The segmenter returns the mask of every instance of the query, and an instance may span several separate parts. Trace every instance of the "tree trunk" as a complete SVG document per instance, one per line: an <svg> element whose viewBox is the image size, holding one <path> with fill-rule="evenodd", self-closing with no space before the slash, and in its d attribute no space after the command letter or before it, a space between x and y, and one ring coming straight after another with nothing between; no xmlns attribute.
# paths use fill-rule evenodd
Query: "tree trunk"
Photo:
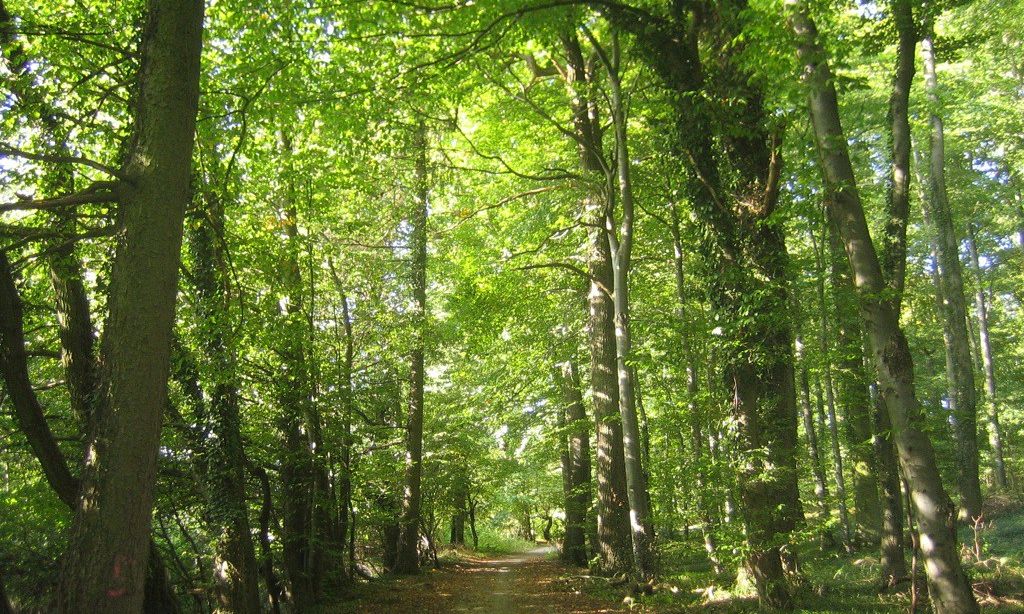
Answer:
<svg viewBox="0 0 1024 614"><path fill-rule="evenodd" d="M586 542L587 514L592 502L590 454L590 431L580 385L578 370L574 361L570 360L556 368L556 377L560 388L563 405L560 414L564 416L563 478L563 492L565 503L565 535L562 550L562 557L565 562L585 568L588 561Z"/></svg>
<svg viewBox="0 0 1024 614"><path fill-rule="evenodd" d="M316 430L314 415L310 361L307 354L308 340L305 305L309 298L304 290L300 259L301 249L298 225L298 209L295 200L295 177L291 166L292 146L290 135L284 132L281 137L281 147L284 164L282 201L279 212L286 238L280 253L279 282L282 293L288 298L281 307L280 318L281 335L279 352L283 377L278 381L277 394L280 411L278 418L279 429L283 438L283 456L280 463L283 566L289 583L292 606L299 611L311 609L318 601L321 588L317 564L322 555L322 544L317 533L317 464L314 456L317 447L312 445Z"/></svg>
<svg viewBox="0 0 1024 614"><path fill-rule="evenodd" d="M825 182L829 217L840 231L859 295L861 312L881 386L881 393L889 413L901 464L910 485L933 606L937 614L973 614L979 611L970 583L961 565L956 539L952 506L942 484L931 442L925 430L924 419L915 396L912 360L907 342L891 304L882 298L885 280L869 233L839 115L837 95L825 52L818 42L818 33L803 0L786 0L790 25L796 37L797 52L808 88L809 108Z"/></svg>
<svg viewBox="0 0 1024 614"><path fill-rule="evenodd" d="M939 290L942 301L943 324L947 337L949 399L955 420L955 433L957 446L958 484L960 499L960 519L969 522L980 516L982 500L979 473L979 456L977 440L977 414L973 364L970 353L970 337L968 332L964 289L958 241L946 188L944 167L945 163L943 121L939 113L939 99L932 37L929 33L922 41L922 51L926 88L931 109L931 156L929 168L929 188L925 206L929 206L937 237L940 281Z"/></svg>
<svg viewBox="0 0 1024 614"><path fill-rule="evenodd" d="M796 354L799 367L799 377L800 399L804 428L807 438L808 454L815 486L814 491L822 523L827 521L831 515L828 503L828 493L824 469L818 443L810 394L808 367L805 362L804 345L801 336L796 337Z"/></svg>
<svg viewBox="0 0 1024 614"><path fill-rule="evenodd" d="M888 115L891 156L891 169L887 187L887 219L881 253L881 266L889 287L894 294L892 302L898 321L900 313L906 273L906 235L910 209L910 181L911 133L909 121L909 98L915 70L915 52L917 36L911 0L893 0L891 6L898 37L896 65L893 76ZM889 419L875 376L872 386L873 401L874 445L882 496L881 574L883 586L890 587L907 575L903 530L903 508L897 457ZM865 350L865 360L871 372L869 353Z"/></svg>
<svg viewBox="0 0 1024 614"><path fill-rule="evenodd" d="M250 528L245 488L245 457L242 442L236 352L231 339L230 289L225 257L219 246L219 237L224 236L224 203L213 186L207 186L198 220L189 236L193 260L193 281L197 295L196 310L200 342L212 381L207 395L209 411L207 427L211 435L202 442L206 464L205 477L210 481L207 520L216 538L213 560L213 577L219 606L226 611L244 613L260 613L258 571Z"/></svg>
<svg viewBox="0 0 1024 614"><path fill-rule="evenodd" d="M882 502L882 531L880 545L881 579L883 588L891 588L908 576L904 550L904 540L903 521L904 513L898 462L892 435L892 430L888 412L878 391L878 384L873 381L871 389L874 411L873 415L875 434L874 447L878 463Z"/></svg>
<svg viewBox="0 0 1024 614"><path fill-rule="evenodd" d="M646 475L644 470L642 436L637 411L636 373L629 363L632 358L632 338L629 307L629 279L633 241L634 206L626 120L618 71L619 59L618 38L613 39L612 56L608 57L594 38L590 38L602 59L608 72L611 92L610 102L615 141L616 174L622 211L621 222L616 229L614 210L610 210L606 217L606 228L612 260L613 285L612 294L614 313L616 349L616 366L619 395L619 408L622 419L624 461L634 564L639 577L644 580L652 578L655 573L654 537L651 523Z"/></svg>
<svg viewBox="0 0 1024 614"><path fill-rule="evenodd" d="M418 549L421 499L422 447L424 412L424 342L426 323L427 222L429 189L427 173L427 149L425 124L421 122L416 130L413 147L416 158L415 177L416 193L415 197L416 205L410 222L411 230L410 243L412 255L412 288L414 305L410 381L411 385L406 433L407 439L405 474L405 487L402 505L401 530L395 571L399 573L415 573L419 571Z"/></svg>
<svg viewBox="0 0 1024 614"><path fill-rule="evenodd" d="M605 226L610 207L611 185L604 160L596 108L585 92L590 79L579 43L574 32L562 34L562 42L567 58L568 85L570 92L574 132L578 145L587 193L583 200L583 218L587 226L587 265L590 278L588 332L591 357L591 384L597 435L596 441L597 511L597 539L602 571L608 574L631 571L633 567L630 523L617 373L612 258Z"/></svg>
<svg viewBox="0 0 1024 614"><path fill-rule="evenodd" d="M602 11L614 25L637 35L641 57L654 69L672 94L676 153L687 162L689 199L705 229L701 248L712 278L711 299L728 346L735 349L727 355L726 377L733 401L733 415L739 427L740 450L754 457L740 477L740 491L750 553L747 562L755 578L759 597L766 606L790 608L791 602L775 544L794 527L801 514L796 477L796 406L792 359L792 337L786 317L779 317L788 309L785 242L780 225L773 222L781 160L778 134L770 133L760 93L731 54L724 59L715 94L744 101L727 120L732 129L723 131L722 142L729 167L735 169L736 182L728 186L720 178L714 144L714 125L709 109L698 92L706 87L696 40L704 33L731 51L737 50L744 17L743 2L716 5L718 19L703 19L684 10L669 20L656 20L616 5L602 5ZM756 458L761 449L769 452L763 461ZM740 312L760 314L757 318L744 318ZM755 303L740 305L737 296Z"/></svg>
<svg viewBox="0 0 1024 614"><path fill-rule="evenodd" d="M350 514L352 506L352 459L351 454L353 438L352 431L352 419L354 399L353 381L354 349L353 322L344 285L334 266L333 260L327 259L341 308L340 320L342 325L340 335L344 348L344 353L339 361L341 386L341 438L339 454L340 468L338 475L338 511L335 532L330 547L339 550L331 556L337 564L341 565L350 528Z"/></svg>
<svg viewBox="0 0 1024 614"><path fill-rule="evenodd" d="M820 343L823 359L822 377L825 394L825 406L827 410L827 421L836 490L837 503L844 547L849 548L852 542L851 535L851 527L847 503L845 475L836 418L834 384L833 380L830 325L824 287L824 271L823 254L824 246L814 245L818 277L817 282L820 329Z"/></svg>
<svg viewBox="0 0 1024 614"><path fill-rule="evenodd" d="M999 407L996 386L995 369L989 331L988 310L985 292L985 284L978 251L975 226L971 225L968 244L971 264L976 280L975 304L978 323L979 344L985 378L985 389L988 408L988 433L993 459L993 470L995 486L1000 489L1005 489L1008 483L1003 452L1003 440L999 417Z"/></svg>
<svg viewBox="0 0 1024 614"><path fill-rule="evenodd" d="M84 432L90 433L98 376L94 348L95 331L92 323L89 302L83 282L82 264L75 252L75 242L62 235L74 235L77 212L72 208L59 208L50 214L51 227L60 234L47 242L46 256L54 298L58 334L61 344L61 358L72 409L82 421ZM46 140L52 143L54 151L59 156L70 157L67 129L61 123L60 115L47 98L46 92L36 86L36 81L30 71L31 59L17 39L13 17L0 0L0 47L15 78L9 80L8 84L20 103L33 106L32 115L38 114ZM42 183L46 194L70 194L74 192L74 174L70 165L56 162L48 168Z"/></svg>
<svg viewBox="0 0 1024 614"><path fill-rule="evenodd" d="M468 514L470 529L473 542L473 549L478 550L479 546L477 529L476 524L476 517L477 501L471 494L468 499L469 503Z"/></svg>
<svg viewBox="0 0 1024 614"><path fill-rule="evenodd" d="M454 545L461 546L465 544L465 533L467 497L465 480L461 476L456 478L456 482L454 486L453 507L454 511L451 523L449 544Z"/></svg>
<svg viewBox="0 0 1024 614"><path fill-rule="evenodd" d="M262 495L259 519L259 536L261 560L260 564L266 586L272 614L280 614L281 609L282 591L280 582L275 571L271 543L271 537L270 533L273 514L273 500L271 487L266 470L253 464L250 468L251 472L259 479Z"/></svg>
<svg viewBox="0 0 1024 614"><path fill-rule="evenodd" d="M4 386L14 409L14 417L19 429L26 437L34 455L40 464L44 477L59 499L73 510L78 503L79 483L69 469L67 462L51 431L42 407L33 389L28 370L22 303L15 284L14 275L6 253L0 249L0 367L4 380Z"/></svg>
<svg viewBox="0 0 1024 614"><path fill-rule="evenodd" d="M879 542L881 526L881 509L873 442L871 413L873 409L870 399L868 383L865 374L864 353L862 343L863 335L856 304L853 286L838 230L829 224L828 236L831 276L831 286L835 315L835 347L837 354L837 384L839 402L844 411L844 428L849 454L848 459L852 467L854 506L852 531L858 542L874 545Z"/></svg>
<svg viewBox="0 0 1024 614"><path fill-rule="evenodd" d="M143 36L133 141L122 173L130 179L118 187L122 225L110 277L109 314L102 345L104 372L95 441L87 448L82 478L82 496L73 520L68 554L65 558L59 600L61 612L139 612L143 602L162 411L167 401L167 384L184 212L187 201L197 108L204 4L197 0L149 0L147 26Z"/></svg>

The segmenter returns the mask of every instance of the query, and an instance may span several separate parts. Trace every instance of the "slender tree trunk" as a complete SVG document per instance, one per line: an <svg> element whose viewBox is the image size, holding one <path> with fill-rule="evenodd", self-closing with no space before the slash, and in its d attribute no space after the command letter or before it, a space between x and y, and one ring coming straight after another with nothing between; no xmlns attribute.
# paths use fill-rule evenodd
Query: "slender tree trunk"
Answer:
<svg viewBox="0 0 1024 614"><path fill-rule="evenodd" d="M825 51L819 44L817 31L803 0L785 0L808 92L810 113L826 186L829 217L840 231L859 295L862 317L867 331L884 401L889 412L901 464L910 485L933 606L937 614L973 614L979 611L969 580L961 565L954 526L954 510L942 484L931 442L924 428L924 419L915 396L912 360L907 342L891 304L881 297L886 283L869 233L840 119L836 91Z"/></svg>
<svg viewBox="0 0 1024 614"><path fill-rule="evenodd" d="M353 381L354 349L353 321L344 284L334 266L334 261L329 258L328 262L341 308L340 319L341 325L339 335L344 347L344 352L339 361L341 388L341 438L339 454L340 469L338 473L338 510L335 530L330 547L336 550L332 555L332 564L342 564L350 530L350 516L352 505L352 447ZM346 576L351 570L351 560L346 570Z"/></svg>
<svg viewBox="0 0 1024 614"><path fill-rule="evenodd" d="M139 612L143 602L162 410L167 401L167 382L183 221L188 191L197 108L204 4L197 0L149 0L147 26L143 36L133 141L122 173L131 180L118 187L122 224L110 278L109 313L102 348L104 370L96 437L86 450L81 497L72 525L69 549L64 562L59 601L62 612Z"/></svg>
<svg viewBox="0 0 1024 614"><path fill-rule="evenodd" d="M698 386L698 375L695 350L688 333L684 332L681 339L683 347L682 351L686 362L687 409L690 423L694 465L697 469L696 481L698 501L698 510L701 520L705 549L716 573L722 573L722 566L718 555L715 534L716 523L714 510L707 491L710 486L707 464L703 457L705 436L702 422L697 404ZM690 324L686 306L686 296L684 254L677 203L671 202L669 227L673 240L673 269L678 307L677 316L683 325ZM685 455L685 441L681 445L681 450Z"/></svg>
<svg viewBox="0 0 1024 614"><path fill-rule="evenodd" d="M77 504L80 483L70 470L63 452L58 445L45 416L44 410L35 393L29 376L22 302L15 283L14 273L5 252L0 249L0 371L3 377L4 388L14 409L14 418L19 429L25 435L33 454L39 463L45 479L61 501L74 511Z"/></svg>
<svg viewBox="0 0 1024 614"><path fill-rule="evenodd" d="M938 109L939 101L932 36L928 33L922 41L922 53L926 88L931 109L931 152L927 206L931 208L937 236L943 323L948 338L947 353L949 357L949 398L955 419L955 429L959 475L957 480L960 496L960 519L969 522L980 516L982 499L980 485L977 437L977 413L973 363L971 359L962 270L959 253L959 238L956 234L945 182L945 147L943 121Z"/></svg>
<svg viewBox="0 0 1024 614"><path fill-rule="evenodd" d="M96 386L99 378L94 349L95 332L91 318L89 302L83 282L82 264L75 252L75 243L64 236L58 236L48 242L46 251L61 346L61 358L72 409L79 417L87 434L91 432L92 410L95 403ZM7 82L20 104L32 106L31 115L37 114L46 140L51 142L57 156L71 156L67 143L68 134L61 122L60 115L47 98L46 93L38 88L30 71L31 59L17 38L13 17L0 1L0 45L3 49L2 55L14 77ZM42 180L46 194L70 194L74 192L74 175L69 164L51 164ZM59 208L50 215L51 228L61 234L74 235L77 214L74 208Z"/></svg>
<svg viewBox="0 0 1024 614"><path fill-rule="evenodd" d="M588 560L586 541L587 518L592 499L589 425L583 400L577 367L574 361L568 360L555 370L561 393L563 406L561 413L564 417L563 478L563 491L565 502L565 535L562 551L563 561L585 568Z"/></svg>
<svg viewBox="0 0 1024 614"><path fill-rule="evenodd" d="M910 183L911 133L909 121L909 97L914 75L917 37L911 0L892 0L891 6L898 37L896 61L889 104L888 118L891 153L891 168L887 188L887 219L880 258L883 273L894 295L892 301L898 321L900 315L906 268L906 235L910 209ZM872 387L873 401L874 445L882 496L882 533L880 543L882 586L891 587L907 575L907 569L904 551L903 511L898 462L889 417L879 390L878 377L873 377ZM865 351L867 370L871 372L869 352Z"/></svg>
<svg viewBox="0 0 1024 614"><path fill-rule="evenodd" d="M808 454L815 486L814 491L822 523L827 521L831 514L828 502L828 493L826 480L815 427L814 414L811 403L808 370L802 337L798 335L796 339L796 354L798 365L800 397L804 429L807 437Z"/></svg>
<svg viewBox="0 0 1024 614"><path fill-rule="evenodd" d="M259 520L259 538L261 559L260 564L267 590L272 614L280 614L281 608L281 585L274 568L273 556L271 546L271 523L273 516L273 498L269 478L265 469L253 464L250 468L251 473L257 477L260 483L262 496Z"/></svg>
<svg viewBox="0 0 1024 614"><path fill-rule="evenodd" d="M230 337L231 323L230 300L225 257L218 245L218 237L224 236L224 203L211 185L203 196L202 216L188 235L193 258L193 281L197 295L196 310L200 341L213 380L208 395L210 437L203 441L206 464L205 478L210 479L208 521L216 537L212 572L219 607L231 612L260 613L258 571L250 528L245 488L245 457L242 442L236 352Z"/></svg>
<svg viewBox="0 0 1024 614"><path fill-rule="evenodd" d="M1004 489L1008 486L1003 450L1003 438L999 418L999 406L996 391L995 369L989 331L988 311L983 273L978 252L975 226L971 225L968 244L971 264L976 280L975 304L978 322L978 330L980 351L985 378L985 388L987 404L988 434L993 457L993 471L996 488Z"/></svg>
<svg viewBox="0 0 1024 614"><path fill-rule="evenodd" d="M285 164L283 176L284 190L280 212L286 238L280 254L280 286L287 299L279 314L282 333L279 352L281 356L283 376L278 384L277 393L280 412L278 419L284 445L280 473L281 484L282 545L284 567L289 584L292 606L299 611L310 610L318 601L321 588L317 562L322 558L322 544L317 533L317 477L316 446L311 445L317 431L314 416L311 369L308 353L308 334L306 306L310 298L304 289L300 259L301 251L297 203L295 199L295 176L291 165L292 147L291 136L284 132L281 136L281 146Z"/></svg>
<svg viewBox="0 0 1024 614"><path fill-rule="evenodd" d="M468 499L469 503L468 514L470 529L473 542L473 549L478 551L479 543L476 522L476 511L478 502L471 494Z"/></svg>
<svg viewBox="0 0 1024 614"><path fill-rule="evenodd" d="M820 343L823 359L823 363L821 379L824 387L830 445L832 459L838 509L844 547L849 548L851 544L851 526L847 503L845 475L836 418L834 384L833 380L830 323L825 295L823 252L825 246L814 243L818 276L817 285L820 328Z"/></svg>
<svg viewBox="0 0 1024 614"><path fill-rule="evenodd" d="M466 504L466 494L464 482L459 478L455 486L453 501L453 507L454 511L451 523L449 544L454 545L461 546L465 544Z"/></svg>
<svg viewBox="0 0 1024 614"><path fill-rule="evenodd" d="M622 418L623 447L634 564L641 579L649 579L655 575L654 537L651 523L647 482L643 461L642 436L637 412L635 372L630 365L632 346L629 305L629 286L634 226L634 205L627 133L627 125L618 70L619 62L619 49L617 35L613 40L612 54L609 58L592 36L591 40L603 60L608 73L611 92L610 103L615 139L616 174L622 211L620 224L616 227L614 211L609 211L605 221L611 256L613 279L612 295L614 311L616 350L616 365L619 395L619 407Z"/></svg>
<svg viewBox="0 0 1024 614"><path fill-rule="evenodd" d="M411 231L410 241L412 256L412 287L414 306L413 339L410 378L411 386L406 430L407 440L405 472L405 490L402 504L401 527L397 562L394 570L399 573L416 573L419 569L418 552L421 496L423 423L424 419L424 344L426 321L427 222L429 189L427 169L426 125L421 122L417 128L413 145L416 157L415 177L416 187L415 209L410 221Z"/></svg>
<svg viewBox="0 0 1024 614"><path fill-rule="evenodd" d="M835 315L835 347L837 355L837 382L838 396L844 415L845 434L849 452L848 459L852 468L854 499L853 526L856 541L875 545L879 540L881 525L881 508L873 443L871 414L873 410L865 370L862 342L863 335L855 300L855 293L838 231L830 223L828 232L832 295Z"/></svg>
<svg viewBox="0 0 1024 614"><path fill-rule="evenodd" d="M562 42L567 58L568 86L570 91L574 133L579 147L581 166L584 172L587 192L583 200L583 217L587 225L587 265L590 278L588 332L591 357L591 385L596 427L597 527L597 540L602 572L607 573L627 572L633 569L631 529L623 445L623 427L619 404L620 395L617 372L612 257L605 227L612 193L607 167L604 161L596 108L586 93L590 82L580 46L574 32L562 34Z"/></svg>

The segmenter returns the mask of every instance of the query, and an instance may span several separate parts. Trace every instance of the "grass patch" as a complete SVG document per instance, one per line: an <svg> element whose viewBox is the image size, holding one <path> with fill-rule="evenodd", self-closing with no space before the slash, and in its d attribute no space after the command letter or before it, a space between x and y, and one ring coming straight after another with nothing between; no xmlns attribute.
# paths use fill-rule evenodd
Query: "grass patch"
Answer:
<svg viewBox="0 0 1024 614"><path fill-rule="evenodd" d="M536 543L516 537L512 537L489 527L481 527L478 533L478 543L477 552L487 554L513 554L525 552L536 548Z"/></svg>

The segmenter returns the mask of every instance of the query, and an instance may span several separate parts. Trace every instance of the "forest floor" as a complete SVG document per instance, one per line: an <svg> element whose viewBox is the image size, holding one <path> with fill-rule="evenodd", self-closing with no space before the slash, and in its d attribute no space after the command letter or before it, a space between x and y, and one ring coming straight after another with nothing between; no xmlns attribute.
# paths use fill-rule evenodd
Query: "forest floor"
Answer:
<svg viewBox="0 0 1024 614"><path fill-rule="evenodd" d="M417 576L383 579L358 586L343 602L321 610L325 614L438 614L455 613L508 614L596 614L610 612L632 612L636 614L739 614L759 611L751 590L734 587L731 578L716 576L709 567L700 539L669 542L663 547L662 580L655 595L634 599L625 596L626 587L611 585L607 579L587 575L587 571L559 564L550 545L515 554L491 555L454 550L438 569L430 569ZM803 577L794 590L798 611L818 614L903 613L911 610L908 586L895 593L878 593L877 580L880 571L875 551L853 552L821 551L812 543L799 552ZM961 530L964 560L974 582L976 595L987 613L1007 614L1024 612L1024 503L990 500L991 520L978 535L966 527ZM917 612L927 611L926 596L922 595ZM925 579L919 574L918 585L923 588ZM977 546L979 556L971 552Z"/></svg>
<svg viewBox="0 0 1024 614"><path fill-rule="evenodd" d="M598 595L590 595L569 585L571 569L553 560L553 549L548 546L518 554L480 557L464 554L436 569L417 576L400 578L381 584L368 586L351 602L329 611L333 614L351 613L424 614L470 613L493 614L584 614L622 611L620 604Z"/></svg>

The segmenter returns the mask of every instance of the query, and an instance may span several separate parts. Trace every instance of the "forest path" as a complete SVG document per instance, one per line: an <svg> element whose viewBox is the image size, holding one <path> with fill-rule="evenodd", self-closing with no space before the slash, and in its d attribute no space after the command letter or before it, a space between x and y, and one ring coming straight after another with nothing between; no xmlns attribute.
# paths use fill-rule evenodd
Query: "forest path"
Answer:
<svg viewBox="0 0 1024 614"><path fill-rule="evenodd" d="M620 611L619 604L574 591L559 579L570 571L567 567L547 557L553 550L549 547L543 547L521 554L480 558L466 558L421 575L397 580L379 588L355 604L355 611L360 613L417 614L468 613L493 614L525 614L540 613L563 614L589 614Z"/></svg>

